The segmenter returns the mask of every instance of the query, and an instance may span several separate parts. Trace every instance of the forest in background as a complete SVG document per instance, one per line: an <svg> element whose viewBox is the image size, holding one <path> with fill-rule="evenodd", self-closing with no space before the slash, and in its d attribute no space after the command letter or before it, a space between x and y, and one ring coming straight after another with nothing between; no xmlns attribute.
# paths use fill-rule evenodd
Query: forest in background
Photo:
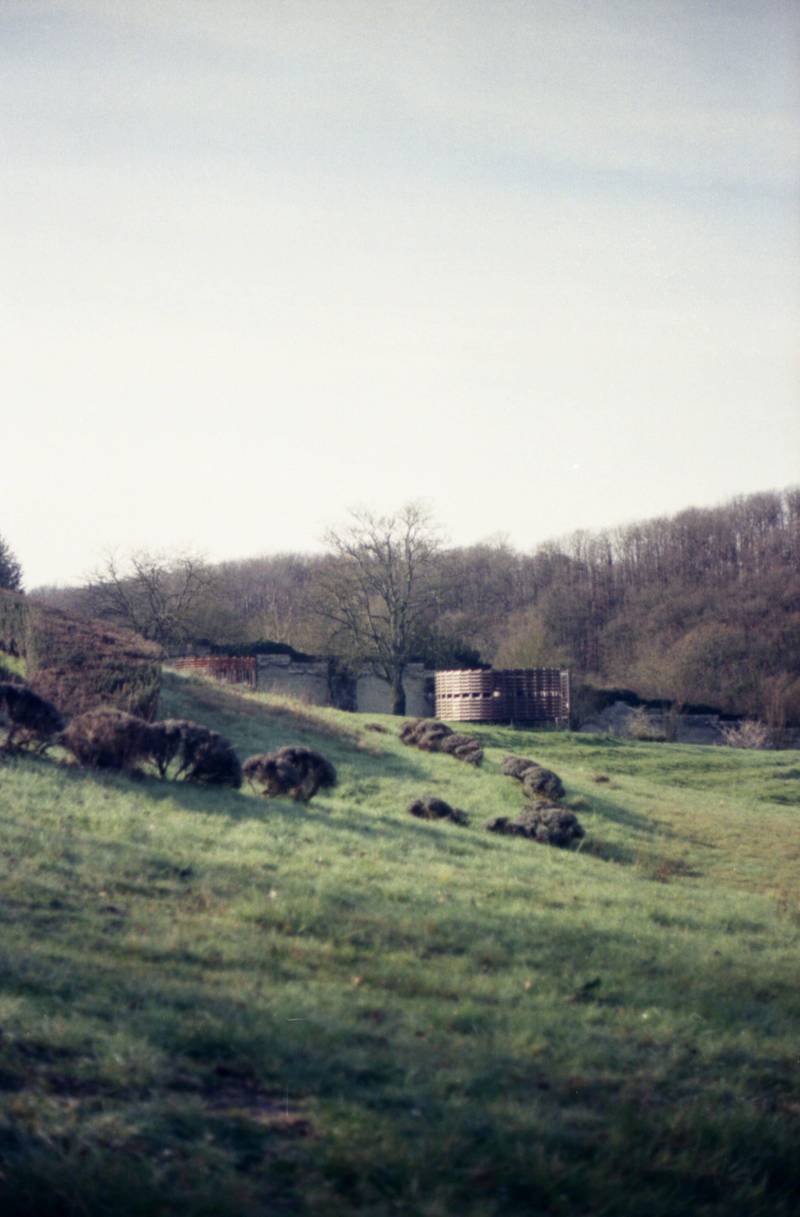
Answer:
<svg viewBox="0 0 800 1217"><path fill-rule="evenodd" d="M416 653L433 667L473 666L481 662L498 667L568 665L580 680L594 685L625 687L643 696L759 717L776 727L800 722L800 486L744 496L713 508L696 508L611 529L577 532L522 554L500 539L462 547L436 546L426 574L426 615L417 628ZM161 559L139 554L139 568L109 566L83 588L40 588L31 594L42 602L130 625L174 650L194 640L241 649L266 640L312 654L339 654L345 661L359 658L336 631L326 605L340 554L278 554L210 565L191 557Z"/></svg>

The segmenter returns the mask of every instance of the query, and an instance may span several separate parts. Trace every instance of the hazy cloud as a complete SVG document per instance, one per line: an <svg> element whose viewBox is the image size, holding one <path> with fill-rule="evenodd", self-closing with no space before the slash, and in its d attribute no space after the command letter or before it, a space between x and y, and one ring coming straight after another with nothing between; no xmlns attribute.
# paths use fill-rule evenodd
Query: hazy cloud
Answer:
<svg viewBox="0 0 800 1217"><path fill-rule="evenodd" d="M4 337L12 466L1 525L34 580L78 577L108 543L194 544L218 556L312 544L354 498L382 505L425 494L459 541L501 530L523 547L556 533L796 480L800 419L797 404L798 248L795 207L800 176L795 52L800 21L795 5L520 2L470 3L80 2L11 3L1 13L6 177L2 198ZM30 474L43 484L32 509Z"/></svg>

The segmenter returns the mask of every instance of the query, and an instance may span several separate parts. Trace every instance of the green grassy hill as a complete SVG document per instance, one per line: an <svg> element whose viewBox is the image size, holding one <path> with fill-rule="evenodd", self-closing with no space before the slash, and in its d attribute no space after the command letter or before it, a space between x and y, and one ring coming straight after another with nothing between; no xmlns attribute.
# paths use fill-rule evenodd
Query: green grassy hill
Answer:
<svg viewBox="0 0 800 1217"><path fill-rule="evenodd" d="M335 761L341 784L306 807L251 794L89 773L49 760L6 760L0 770L0 1205L4 1217L105 1217L399 1214L415 1217L551 1214L668 1217L678 1214L789 1216L800 1193L797 947L800 941L800 753L752 753L476 727L488 750L482 770L400 745L397 720L313 709L173 676L164 685L162 714L193 717L228 734L242 757L288 742L309 742ZM519 784L500 775L499 762L509 750L535 757L559 771L588 836L573 853L485 833L482 820L524 803ZM436 792L472 815L469 828L418 822L404 812L412 797Z"/></svg>

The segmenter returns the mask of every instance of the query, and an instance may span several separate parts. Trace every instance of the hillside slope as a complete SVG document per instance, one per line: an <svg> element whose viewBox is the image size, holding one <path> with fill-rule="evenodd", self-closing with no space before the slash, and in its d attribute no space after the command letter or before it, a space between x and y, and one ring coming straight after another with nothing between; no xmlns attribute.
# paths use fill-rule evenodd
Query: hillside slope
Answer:
<svg viewBox="0 0 800 1217"><path fill-rule="evenodd" d="M0 769L0 906L3 980L0 1002L0 1206L5 1215L284 1214L565 1214L792 1214L799 1186L800 1068L797 1057L800 821L800 753L758 754L476 727L488 751L482 770L401 746L397 721L302 707L172 676L164 684L162 714L191 716L228 734L242 757L294 740L317 746L337 764L341 784L306 807L254 795L88 773L50 761L9 760ZM558 770L588 835L579 853L483 833L482 819L523 804L520 786L498 772L506 751L532 755ZM404 813L410 798L435 792L472 815L470 827L421 823Z"/></svg>

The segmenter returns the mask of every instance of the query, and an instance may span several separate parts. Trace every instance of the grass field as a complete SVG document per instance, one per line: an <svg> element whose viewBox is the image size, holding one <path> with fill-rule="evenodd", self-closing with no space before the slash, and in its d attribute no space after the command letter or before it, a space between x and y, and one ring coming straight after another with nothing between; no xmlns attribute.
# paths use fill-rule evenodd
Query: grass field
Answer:
<svg viewBox="0 0 800 1217"><path fill-rule="evenodd" d="M400 745L397 720L317 710L171 675L164 688L162 714L191 716L228 734L242 757L288 742L309 742L335 761L341 783L306 807L250 794L93 774L50 760L7 760L0 769L0 1210L5 1217L247 1217L297 1214L444 1217L545 1214L590 1217L795 1214L800 1194L800 884L800 752L760 753L476 727L488 751L482 770ZM484 818L522 806L520 784L500 775L499 761L511 750L555 767L588 834L579 851L562 851L481 831ZM469 828L418 822L404 812L410 799L434 792L471 814Z"/></svg>

